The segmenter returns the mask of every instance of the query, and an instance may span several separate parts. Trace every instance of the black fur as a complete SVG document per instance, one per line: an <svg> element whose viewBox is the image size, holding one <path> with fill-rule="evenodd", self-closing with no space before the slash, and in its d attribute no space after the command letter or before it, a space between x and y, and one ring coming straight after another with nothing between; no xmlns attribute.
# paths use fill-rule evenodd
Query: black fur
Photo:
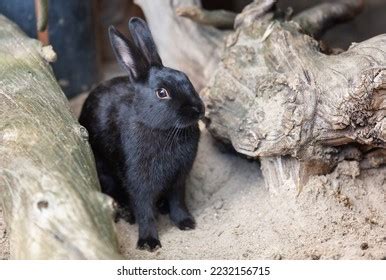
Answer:
<svg viewBox="0 0 386 280"><path fill-rule="evenodd" d="M91 146L94 152L99 178L104 192L112 196L119 204L118 218L125 218L129 223L139 222L139 231L138 248L152 251L161 246L156 226L157 209L162 213L169 213L171 220L182 230L195 228L195 221L185 205L185 180L191 169L195 158L200 134L197 121L204 115L203 103L186 75L181 72L163 66L150 32L145 22L135 17L128 23L132 38L127 39L111 26L109 30L111 42L117 59L128 72L128 76L115 78L100 85L91 92L84 105L79 121L89 132ZM160 99L155 92L161 88L167 89L170 99Z"/></svg>

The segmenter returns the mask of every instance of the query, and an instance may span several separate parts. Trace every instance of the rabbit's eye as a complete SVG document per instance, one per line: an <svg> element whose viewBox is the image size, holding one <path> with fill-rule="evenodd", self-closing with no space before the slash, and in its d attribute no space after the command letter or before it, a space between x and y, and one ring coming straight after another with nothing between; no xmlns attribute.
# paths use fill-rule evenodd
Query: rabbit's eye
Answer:
<svg viewBox="0 0 386 280"><path fill-rule="evenodd" d="M161 89L157 89L156 92L157 97L161 99L170 99L170 96L167 90L163 88L159 88Z"/></svg>

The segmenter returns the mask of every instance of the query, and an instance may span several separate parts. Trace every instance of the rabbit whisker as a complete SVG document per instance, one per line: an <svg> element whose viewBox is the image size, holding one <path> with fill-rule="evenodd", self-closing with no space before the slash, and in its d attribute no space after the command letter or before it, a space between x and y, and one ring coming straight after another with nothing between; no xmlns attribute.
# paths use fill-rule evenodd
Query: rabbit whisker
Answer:
<svg viewBox="0 0 386 280"><path fill-rule="evenodd" d="M176 125L177 121L176 121L173 126L169 131L166 137L166 140L164 144L164 150L165 152L169 145L169 144L173 138L173 133L174 135L176 128L177 130Z"/></svg>
<svg viewBox="0 0 386 280"><path fill-rule="evenodd" d="M180 134L182 129L179 128L180 124L180 120L178 119L175 124L175 129L173 134L172 135L171 141L170 144L171 148L174 145Z"/></svg>

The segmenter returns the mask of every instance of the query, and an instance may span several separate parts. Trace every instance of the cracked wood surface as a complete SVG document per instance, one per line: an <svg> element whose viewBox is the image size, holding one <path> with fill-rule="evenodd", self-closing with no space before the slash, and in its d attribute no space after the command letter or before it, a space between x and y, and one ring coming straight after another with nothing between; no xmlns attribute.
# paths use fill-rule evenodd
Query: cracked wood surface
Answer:
<svg viewBox="0 0 386 280"><path fill-rule="evenodd" d="M354 44L346 51L336 55L326 55L320 51L319 43L311 37L303 33L301 28L296 22L276 20L266 15L259 20L250 21L251 13L247 10L243 12L249 20L227 38L227 46L216 72L207 87L203 92L206 100L210 122L209 130L217 137L231 143L238 152L253 157L288 155L307 160L323 157L327 162L335 150L330 148L354 142L375 147L386 148L386 35L380 35L358 44ZM243 14L237 17L242 18Z"/></svg>
<svg viewBox="0 0 386 280"><path fill-rule="evenodd" d="M38 41L26 37L16 25L0 14L0 182L0 198L9 230L11 258L18 259L108 259L121 258L117 252L117 244L112 216L113 207L112 199L101 193L91 150L87 141L87 132L71 114L67 100L57 83L46 59L54 59L53 52L48 48L43 48Z"/></svg>

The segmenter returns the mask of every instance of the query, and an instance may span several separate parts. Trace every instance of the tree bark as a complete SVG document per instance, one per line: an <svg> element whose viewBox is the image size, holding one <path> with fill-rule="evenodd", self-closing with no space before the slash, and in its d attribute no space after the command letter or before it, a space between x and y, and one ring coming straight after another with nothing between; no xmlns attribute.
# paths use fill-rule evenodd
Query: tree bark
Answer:
<svg viewBox="0 0 386 280"><path fill-rule="evenodd" d="M56 81L47 60L52 61L55 57L54 52L47 47L42 48L39 42L29 38L14 24L0 14L0 159L0 197L10 235L11 258L18 259L111 259L122 258L117 252L117 243L112 216L113 208L113 200L101 193L92 153L87 140L87 131L80 126L69 110L68 102Z"/></svg>

